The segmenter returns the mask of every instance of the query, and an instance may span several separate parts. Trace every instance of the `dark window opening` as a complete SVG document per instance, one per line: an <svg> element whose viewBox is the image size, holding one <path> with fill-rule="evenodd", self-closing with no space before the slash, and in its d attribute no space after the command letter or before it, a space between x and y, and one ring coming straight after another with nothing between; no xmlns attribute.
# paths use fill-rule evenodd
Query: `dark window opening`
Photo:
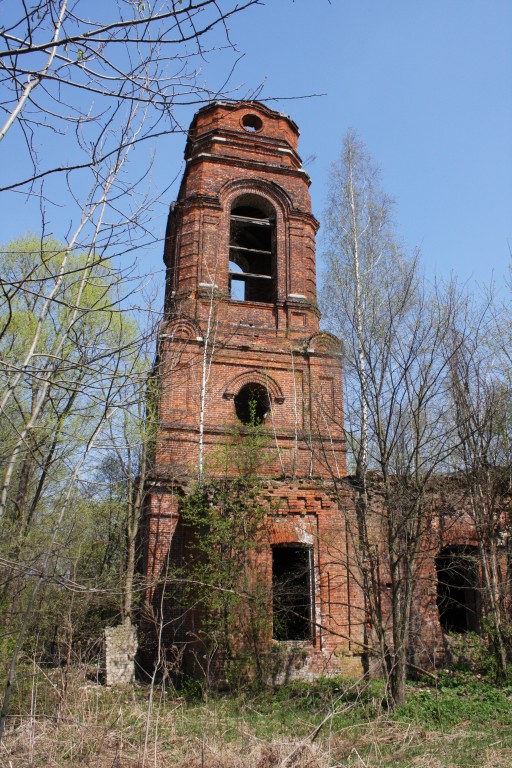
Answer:
<svg viewBox="0 0 512 768"><path fill-rule="evenodd" d="M313 552L312 548L302 545L280 545L272 547L273 628L273 638L279 641L292 641L311 640L313 636L313 575Z"/></svg>
<svg viewBox="0 0 512 768"><path fill-rule="evenodd" d="M270 410L270 398L267 390L263 385L255 383L249 383L242 387L234 399L236 415L241 422L247 425L254 425L263 423Z"/></svg>
<svg viewBox="0 0 512 768"><path fill-rule="evenodd" d="M251 132L258 132L262 129L263 125L261 118L254 114L248 113L242 117L242 124L246 131Z"/></svg>
<svg viewBox="0 0 512 768"><path fill-rule="evenodd" d="M232 300L272 303L274 294L273 276L274 270L274 225L269 215L259 208L248 204L234 207L231 213L229 256L229 269L230 295Z"/></svg>
<svg viewBox="0 0 512 768"><path fill-rule="evenodd" d="M470 547L451 547L443 550L436 558L437 584L437 601L440 624L444 631L462 633L479 630L478 572L476 554L475 549Z"/></svg>

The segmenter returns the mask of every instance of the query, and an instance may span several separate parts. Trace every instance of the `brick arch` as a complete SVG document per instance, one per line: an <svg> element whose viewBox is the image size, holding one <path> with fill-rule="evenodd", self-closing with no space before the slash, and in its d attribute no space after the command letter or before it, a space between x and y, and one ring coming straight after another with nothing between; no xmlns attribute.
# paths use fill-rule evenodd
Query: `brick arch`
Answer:
<svg viewBox="0 0 512 768"><path fill-rule="evenodd" d="M247 195L252 195L262 198L284 217L290 213L292 209L292 202L290 196L277 184L271 181L271 183L256 179L238 179L227 182L220 191L219 196L220 205L221 204L228 216L234 202L240 197Z"/></svg>
<svg viewBox="0 0 512 768"><path fill-rule="evenodd" d="M220 236L218 246L220 254L229 254L230 225L232 208L239 198L254 196L254 205L258 207L258 199L263 209L272 208L273 230L273 271L272 302L278 300L284 300L287 293L286 281L289 270L289 250L288 245L289 231L288 222L293 208L291 196L276 183L252 178L230 180L220 189L219 198L222 209L220 221Z"/></svg>
<svg viewBox="0 0 512 768"><path fill-rule="evenodd" d="M202 339L203 335L199 324L193 319L189 317L179 317L167 324L164 331L166 336L172 336L173 338L186 340L191 339L197 340Z"/></svg>
<svg viewBox="0 0 512 768"><path fill-rule="evenodd" d="M279 404L283 403L285 398L279 384L272 378L260 370L249 370L238 375L232 379L224 389L223 396L225 399L232 400L245 385L255 383L261 385L266 388L271 398L272 402Z"/></svg>
<svg viewBox="0 0 512 768"><path fill-rule="evenodd" d="M307 347L308 351L320 354L339 355L343 354L343 346L341 341L335 336L327 332L321 331L312 335L307 342Z"/></svg>
<svg viewBox="0 0 512 768"><path fill-rule="evenodd" d="M242 204L254 205L256 208L260 208L270 219L276 215L276 206L274 202L268 199L268 197L253 191L240 190L240 194L232 196L229 200L229 209L231 213L236 207Z"/></svg>

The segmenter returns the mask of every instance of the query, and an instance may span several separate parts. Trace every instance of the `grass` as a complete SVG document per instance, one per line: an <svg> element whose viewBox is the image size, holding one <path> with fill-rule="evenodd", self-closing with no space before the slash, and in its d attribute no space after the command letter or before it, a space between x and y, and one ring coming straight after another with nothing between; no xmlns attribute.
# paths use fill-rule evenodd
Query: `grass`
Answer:
<svg viewBox="0 0 512 768"><path fill-rule="evenodd" d="M87 680L84 671L76 670L66 676L59 669L48 672L27 668L25 677L20 680L6 738L0 746L0 765L6 768L88 766L96 768L278 768L472 768L503 768L512 764L512 685L497 687L470 674L441 674L436 684L416 683L410 686L407 704L391 714L382 706L383 690L379 680L366 684L335 678L310 684L296 681L271 692L210 695L205 698L157 688L151 705L148 687L138 686L110 690Z"/></svg>

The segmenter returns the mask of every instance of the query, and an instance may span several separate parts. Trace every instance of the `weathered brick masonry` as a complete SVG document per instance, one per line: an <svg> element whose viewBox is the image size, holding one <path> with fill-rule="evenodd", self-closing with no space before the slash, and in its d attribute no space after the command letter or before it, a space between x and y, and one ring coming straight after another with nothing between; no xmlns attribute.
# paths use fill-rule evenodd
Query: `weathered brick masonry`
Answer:
<svg viewBox="0 0 512 768"><path fill-rule="evenodd" d="M276 511L268 522L269 544L259 568L263 578L272 579L272 549L284 545L303 547L312 553L312 616L317 626L305 643L309 654L303 672L343 666L345 656L359 650L348 638L361 638L360 600L344 564L330 553L333 546L346 553L340 516L334 497L324 486L334 472L345 475L340 348L338 340L320 330L316 294L315 234L319 225L311 212L309 180L298 155L298 129L291 119L254 102L231 104L214 104L199 111L191 125L185 153L187 165L177 201L170 212L164 258L167 268L165 316L160 335L159 355L162 381L154 475L145 523L145 572L150 584L145 613L159 614L160 587L170 559L181 556L183 545L180 529L180 498L198 473L199 445L203 441L205 467L212 453L244 419L244 397L263 398L265 425L272 437L264 459L262 474L268 479L267 492ZM202 396L204 400L204 425L200 425ZM165 611L172 615L172 605L165 603ZM169 631L166 643L177 637Z"/></svg>
<svg viewBox="0 0 512 768"><path fill-rule="evenodd" d="M142 619L144 662L149 667L155 656L157 626L161 621L163 646L186 647L188 626L170 600L162 598L162 586L170 562L182 558L185 541L180 517L183 497L197 476L201 452L206 469L215 450L232 435L233 426L247 423L248 400L255 401L270 437L263 463L264 494L272 510L267 523L268 544L259 556L258 577L272 584L272 576L308 555L310 603L300 609L312 628L304 632L299 625L290 626L290 635L304 650L301 668L295 672L305 676L339 670L351 673L359 670L365 617L347 522L354 514L354 492L347 475L343 430L341 349L338 339L320 331L316 294L315 234L319 225L311 212L308 176L298 155L298 128L291 119L256 102L216 103L199 110L192 122L185 151L186 167L179 194L170 212L164 256L167 272L165 311L159 342L161 388L154 468L144 526L144 571L149 583ZM449 506L439 490L433 490L431 504L432 523L425 544L415 608L419 655L431 659L443 643L436 600L435 556L444 546L468 543L471 526L453 530L438 519L438 507ZM379 541L379 488L374 492L374 535Z"/></svg>

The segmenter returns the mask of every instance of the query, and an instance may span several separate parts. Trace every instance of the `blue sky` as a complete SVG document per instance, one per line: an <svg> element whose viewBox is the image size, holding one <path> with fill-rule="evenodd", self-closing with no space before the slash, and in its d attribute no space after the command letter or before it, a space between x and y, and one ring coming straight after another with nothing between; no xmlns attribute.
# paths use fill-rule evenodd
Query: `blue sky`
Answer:
<svg viewBox="0 0 512 768"><path fill-rule="evenodd" d="M512 2L508 0L332 0L331 5L325 0L277 0L251 12L237 25L236 36L245 55L239 75L248 84L266 77L264 93L270 96L321 93L327 95L309 100L276 102L276 106L292 115L301 129L301 156L317 156L307 167L313 180L311 191L315 213L321 219L329 165L339 152L342 136L350 125L358 132L381 169L384 190L396 199L398 232L408 248L420 247L426 268L446 276L452 270L465 280L487 281L493 271L497 281L507 272L512 244Z"/></svg>
<svg viewBox="0 0 512 768"><path fill-rule="evenodd" d="M311 189L314 213L321 220L329 166L339 151L346 128L353 126L382 170L382 186L396 201L397 232L408 250L419 246L427 270L446 277L452 270L464 280L488 281L493 273L498 285L508 271L512 236L512 0L329 0L269 0L231 20L231 34L243 56L232 77L233 96L250 97L261 83L260 98L274 99L268 105L291 115L301 130L300 152L313 181ZM178 135L163 138L157 146L154 182L163 190L181 169L185 137ZM2 228L4 242L30 228L31 210L17 197L13 203L7 196L3 201ZM205 57L200 76L207 84L219 85L232 61L227 53ZM178 183L174 183L154 210L151 225L157 235L163 232L168 205L177 193ZM161 252L158 248L138 256L141 264L150 269L161 267ZM55 211L54 231L63 237L68 221L65 210ZM14 145L5 143L2 160L4 167L17 162ZM181 113L185 125L191 121L193 108ZM132 173L140 172L134 154ZM320 234L317 249L320 256L323 242ZM324 94L313 98L295 98L312 94Z"/></svg>

